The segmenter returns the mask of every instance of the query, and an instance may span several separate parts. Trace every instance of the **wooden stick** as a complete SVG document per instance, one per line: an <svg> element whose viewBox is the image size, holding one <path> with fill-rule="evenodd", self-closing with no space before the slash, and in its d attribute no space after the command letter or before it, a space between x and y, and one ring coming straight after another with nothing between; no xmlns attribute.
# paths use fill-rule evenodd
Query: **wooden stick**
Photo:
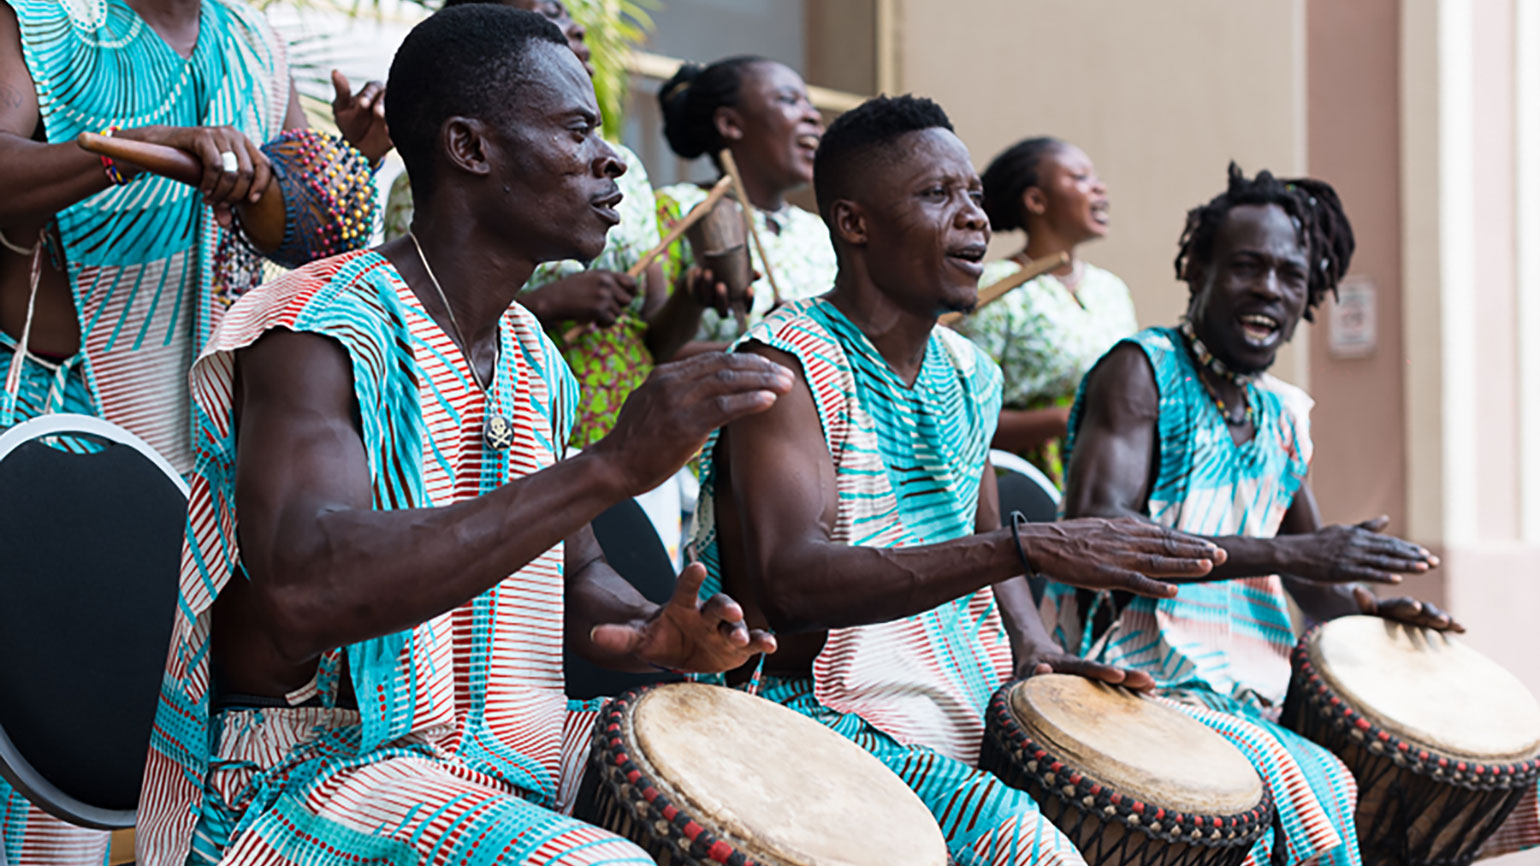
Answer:
<svg viewBox="0 0 1540 866"><path fill-rule="evenodd" d="M633 278L640 277L643 272L655 259L661 255L690 228L710 213L718 202L725 196L730 185L730 178L724 177L712 187L706 198L692 208L676 225L671 228L658 244L637 261L626 273Z"/></svg>
<svg viewBox="0 0 1540 866"><path fill-rule="evenodd" d="M1062 252L1030 261L1018 271L987 286L979 291L974 313L1016 288L1037 277L1061 267L1070 262L1069 253ZM963 318L965 314L956 312L941 315L940 322L949 326Z"/></svg>
<svg viewBox="0 0 1540 866"><path fill-rule="evenodd" d="M143 170L195 187L201 186L204 173L203 162L192 153L170 146L86 132L77 135L76 144L85 151L130 164ZM258 202L241 201L233 206L240 212L242 229L248 240L259 250L269 251L276 250L282 242L287 218L282 195L276 183L271 182Z"/></svg>
<svg viewBox="0 0 1540 866"><path fill-rule="evenodd" d="M642 256L625 272L633 279L639 278L648 267L695 224L708 215L726 194L731 185L731 179L725 175L709 191L707 197L693 207L665 235L657 245ZM562 335L563 343L568 344L586 332L598 330L596 323L589 322L573 326Z"/></svg>
<svg viewBox="0 0 1540 866"><path fill-rule="evenodd" d="M727 176L732 179L736 195L742 208L749 234L759 255L761 267L772 292L772 306L780 305L781 297L764 245L758 232L750 211L751 205L734 159L729 149L725 148L719 152L718 157L724 168ZM740 329L743 322L740 318Z"/></svg>

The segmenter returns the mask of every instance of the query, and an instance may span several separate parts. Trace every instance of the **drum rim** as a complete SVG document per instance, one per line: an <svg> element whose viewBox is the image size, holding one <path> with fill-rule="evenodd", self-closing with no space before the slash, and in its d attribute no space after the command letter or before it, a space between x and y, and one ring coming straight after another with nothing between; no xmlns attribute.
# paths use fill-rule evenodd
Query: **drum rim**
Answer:
<svg viewBox="0 0 1540 866"><path fill-rule="evenodd" d="M1007 683L995 691L989 703L989 713L996 721L988 733L1007 754L1019 753L1030 762L1020 766L1058 800L1080 811L1104 820L1115 816L1124 824L1164 842L1208 847L1252 845L1271 829L1274 809L1270 791L1264 783L1259 803L1248 811L1231 815L1205 815L1171 812L1159 806L1124 796L1075 766L1062 761L1031 737L1020 724L1010 706L1009 697L1013 689L1025 680L1018 679ZM1049 774L1040 774L1036 767L1046 763ZM1227 827L1231 833L1221 838Z"/></svg>
<svg viewBox="0 0 1540 866"><path fill-rule="evenodd" d="M1311 658L1310 648L1326 622L1321 622L1304 633L1291 654L1295 672L1302 678L1300 694L1311 711L1331 723L1336 731L1344 732L1372 754L1390 758L1392 762L1419 775L1468 787L1491 789L1525 787L1540 777L1540 755L1525 761L1502 763L1489 762L1458 755L1406 739L1386 729L1352 707L1349 699L1336 691L1317 669Z"/></svg>
<svg viewBox="0 0 1540 866"><path fill-rule="evenodd" d="M635 811L646 810L649 814L635 816L657 832L658 817L668 827L667 842L684 847L692 857L733 866L761 866L765 863L738 849L733 842L710 830L684 807L683 797L668 784L657 779L651 767L639 763L621 734L625 731L629 709L648 693L666 684L647 684L626 690L606 703L596 723L591 760L601 772L597 784L609 784L612 777L618 774L632 787L629 797L618 790L612 792Z"/></svg>

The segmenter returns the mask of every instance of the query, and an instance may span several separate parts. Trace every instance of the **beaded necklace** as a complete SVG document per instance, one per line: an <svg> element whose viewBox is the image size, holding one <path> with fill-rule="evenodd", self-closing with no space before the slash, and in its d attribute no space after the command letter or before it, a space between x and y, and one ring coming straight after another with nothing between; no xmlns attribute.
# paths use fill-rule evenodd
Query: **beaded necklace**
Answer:
<svg viewBox="0 0 1540 866"><path fill-rule="evenodd" d="M1254 404L1249 395L1249 386L1255 376L1235 373L1214 355L1198 337L1190 320L1184 319L1179 326L1179 331L1187 342L1188 349L1199 364L1214 374L1235 384L1241 389L1244 411L1232 414L1227 404L1208 381L1200 373L1197 378L1215 404L1220 415L1228 425L1238 425L1249 422L1256 427Z"/></svg>

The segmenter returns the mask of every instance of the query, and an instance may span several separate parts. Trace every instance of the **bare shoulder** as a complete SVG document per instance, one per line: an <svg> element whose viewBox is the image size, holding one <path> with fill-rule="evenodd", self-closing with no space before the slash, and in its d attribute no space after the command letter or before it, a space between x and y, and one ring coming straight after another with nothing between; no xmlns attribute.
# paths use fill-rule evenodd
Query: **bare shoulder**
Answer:
<svg viewBox="0 0 1540 866"><path fill-rule="evenodd" d="M1124 422L1153 421L1159 416L1159 394L1153 369L1146 353L1136 343L1124 342L1114 347L1087 373L1084 398L1086 414Z"/></svg>

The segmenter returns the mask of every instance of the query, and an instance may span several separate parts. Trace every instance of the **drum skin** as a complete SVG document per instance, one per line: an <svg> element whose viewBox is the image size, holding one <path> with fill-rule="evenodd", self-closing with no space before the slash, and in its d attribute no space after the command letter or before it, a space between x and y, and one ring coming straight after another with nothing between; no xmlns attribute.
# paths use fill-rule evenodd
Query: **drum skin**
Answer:
<svg viewBox="0 0 1540 866"><path fill-rule="evenodd" d="M1282 722L1337 755L1352 771L1360 789L1356 817L1360 847L1366 866L1470 863L1540 774L1540 706L1517 678L1452 635L1363 615L1334 619L1309 631L1292 652L1293 674Z"/></svg>
<svg viewBox="0 0 1540 866"><path fill-rule="evenodd" d="M663 866L701 866L721 864L775 866L941 866L950 862L945 841L930 811L904 783L873 756L821 724L784 707L733 689L688 682L633 689L607 703L596 724L590 762L589 802L580 797L577 816L635 841Z"/></svg>
<svg viewBox="0 0 1540 866"><path fill-rule="evenodd" d="M1033 796L1046 817L1071 839L1091 866L1206 866L1242 863L1257 840L1272 830L1273 804L1257 772L1237 749L1213 731L1176 710L1117 687L1075 676L1047 674L1004 685L990 701L980 766Z"/></svg>

